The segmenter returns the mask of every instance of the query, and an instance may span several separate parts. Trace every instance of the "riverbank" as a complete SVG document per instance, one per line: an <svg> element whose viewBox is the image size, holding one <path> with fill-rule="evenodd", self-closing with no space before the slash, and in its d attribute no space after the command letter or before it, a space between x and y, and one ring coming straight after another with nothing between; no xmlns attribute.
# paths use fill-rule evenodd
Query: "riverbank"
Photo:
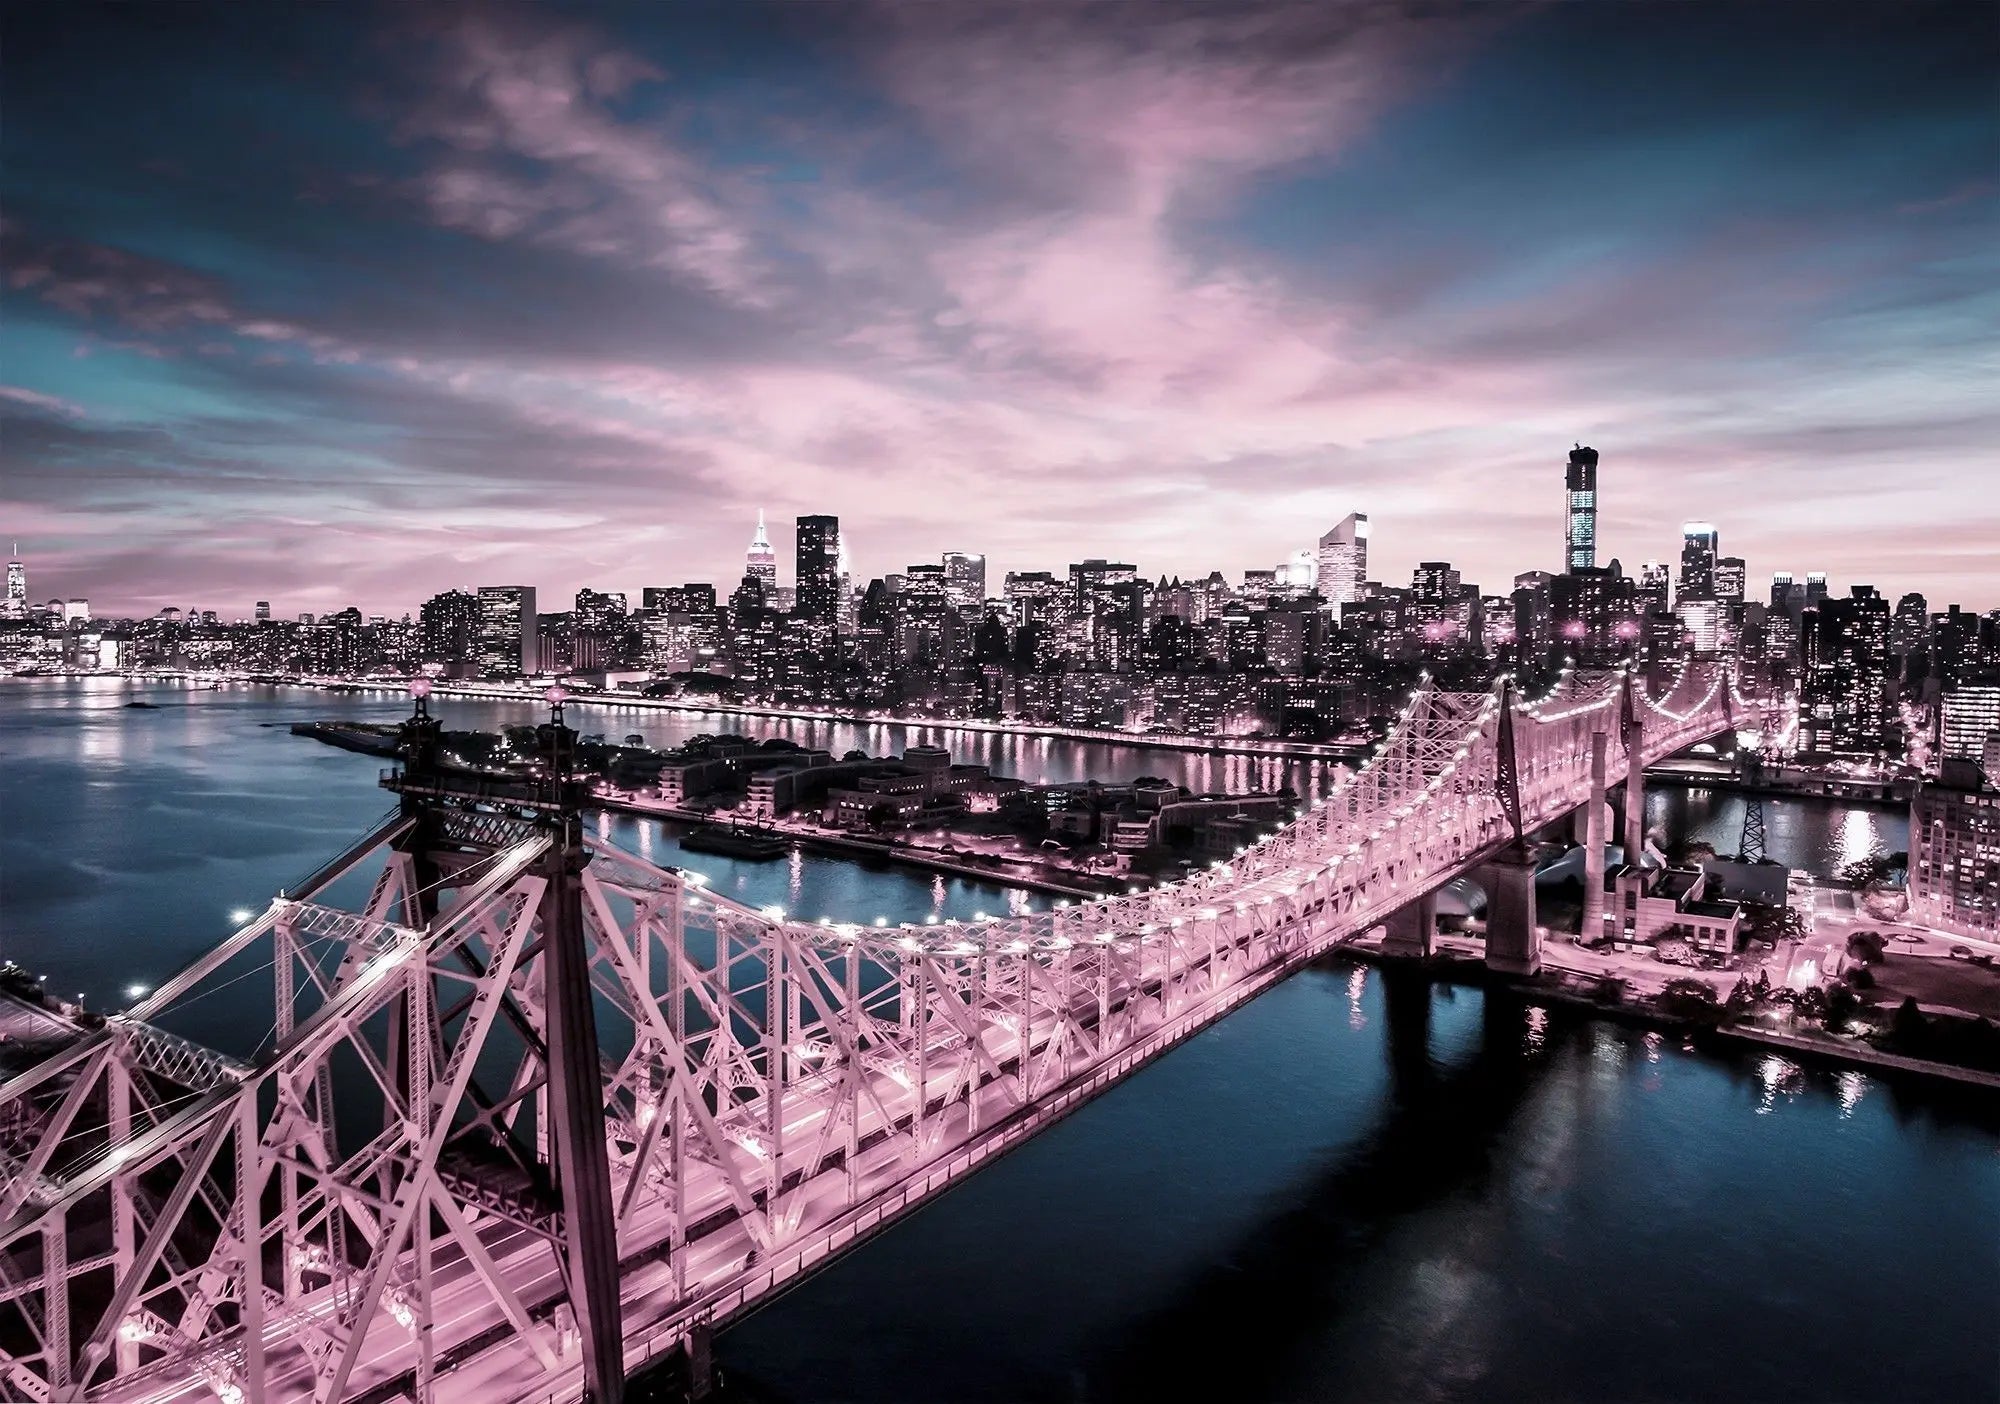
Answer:
<svg viewBox="0 0 2000 1404"><path fill-rule="evenodd" d="M1139 749L1355 764L1370 752L1373 742L1323 743L1260 737L1227 737L1134 732L1116 728L1071 727L1018 721L880 714L848 709L820 709L729 703L716 700L648 697L635 693L593 692L565 684L566 706L717 715L863 726L886 726L1096 743ZM148 671L116 674L132 680L241 683L343 694L403 694L408 686L404 680L303 679L268 675ZM504 686L435 681L432 697L539 704L544 701L548 684Z"/></svg>
<svg viewBox="0 0 2000 1404"><path fill-rule="evenodd" d="M899 844L788 824L772 824L757 829L816 853L881 861L913 869L967 878L1049 896L1086 900L1119 894L1127 888L1123 881L1094 881L1086 875L1052 872L1048 863L1016 864L1003 859L988 867L915 844ZM736 826L732 820L634 795L594 789L592 808L680 825L695 831L729 832ZM289 728L293 735L378 758L394 758L399 752L394 728L332 721L294 722Z"/></svg>
<svg viewBox="0 0 2000 1404"><path fill-rule="evenodd" d="M1861 1041L1836 1035L1788 1033L1729 1019L1719 1023L1667 1013L1649 997L1604 1000L1579 988L1579 982L1601 979L1588 972L1546 966L1539 976L1525 977L1493 971L1471 950L1440 949L1428 957L1392 953L1360 937L1338 948L1338 952L1379 968L1423 972L1435 983L1481 989L1504 989L1533 1001L1566 1007L1605 1021L1679 1035L1703 1044L1767 1050L1819 1063L2000 1094L2000 1073L1886 1052ZM1676 968L1671 979L1690 973Z"/></svg>
<svg viewBox="0 0 2000 1404"><path fill-rule="evenodd" d="M348 723L324 721L294 722L289 729L292 735L315 740L347 751L383 758L396 757L400 748L395 728L370 728Z"/></svg>
<svg viewBox="0 0 2000 1404"><path fill-rule="evenodd" d="M1826 800L1841 803L1906 809L1915 795L1915 779L1868 781L1799 773L1749 780L1729 772L1694 771L1669 765L1647 769L1647 786L1713 790L1721 792L1786 798Z"/></svg>
<svg viewBox="0 0 2000 1404"><path fill-rule="evenodd" d="M870 859L908 868L966 878L997 886L1085 901L1116 894L1123 887L1087 887L1059 881L1046 873L1021 872L1010 865L992 868L976 866L924 848L788 826L770 826L767 831L806 850L843 858ZM691 827L728 828L728 823L707 814L627 796L599 795L595 797L594 808Z"/></svg>

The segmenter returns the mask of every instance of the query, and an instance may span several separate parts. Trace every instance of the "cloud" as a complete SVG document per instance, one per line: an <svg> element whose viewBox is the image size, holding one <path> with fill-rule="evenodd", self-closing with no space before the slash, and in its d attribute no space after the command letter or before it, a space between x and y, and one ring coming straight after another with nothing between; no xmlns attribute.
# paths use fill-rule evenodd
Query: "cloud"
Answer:
<svg viewBox="0 0 2000 1404"><path fill-rule="evenodd" d="M587 257L663 269L736 302L756 306L769 300L748 227L725 203L724 182L657 130L621 123L609 104L637 86L661 81L665 75L640 57L608 47L582 28L561 27L534 32L497 28L484 17L462 17L436 37L441 56L427 97L398 128L405 139L447 154L414 182L414 191L440 223L494 239L523 237Z"/></svg>
<svg viewBox="0 0 2000 1404"><path fill-rule="evenodd" d="M6 288L8 525L31 523L70 594L297 591L308 607L394 608L479 572L532 576L551 589L733 576L751 513L840 512L870 574L953 549L986 549L998 573L1106 553L1179 575L1273 563L1351 509L1372 513L1384 578L1441 555L1490 587L1556 553L1559 461L1574 438L1605 452L1607 551L1661 556L1693 507L1720 517L1753 565L1839 564L1851 524L1945 511L1982 523L1983 387L1994 364L1991 257L1975 235L1992 195L1951 83L1928 86L1921 112L1863 92L1867 124L1837 114L1854 77L1833 48L1807 45L1770 87L1720 93L1638 20L1592 8L1187 5L950 5L790 9L696 25L674 10L608 12L596 28L549 10L392 11L384 31L348 39L321 27L308 54L262 28L247 48L213 25L184 53L189 95L130 156L55 96L136 60L106 35L48 54L7 124ZM1643 85L1576 63L1577 44L1629 24L1621 49L1660 57ZM148 531L227 536L221 559L116 545ZM1990 592L1963 558L1913 554L1910 578ZM210 153L254 111L255 138L222 170ZM1887 84L1915 61L1886 41L1872 51ZM253 79L264 71L309 79L279 101ZM1772 37L1747 32L1742 65L1758 68Z"/></svg>

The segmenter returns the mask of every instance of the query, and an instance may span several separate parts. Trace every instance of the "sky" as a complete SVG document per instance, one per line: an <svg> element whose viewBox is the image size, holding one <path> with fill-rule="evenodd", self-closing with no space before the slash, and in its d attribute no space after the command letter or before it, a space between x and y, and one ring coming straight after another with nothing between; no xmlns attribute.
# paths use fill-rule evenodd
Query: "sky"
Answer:
<svg viewBox="0 0 2000 1404"><path fill-rule="evenodd" d="M1448 559L1489 591L1562 561L1562 462L1579 440L1602 454L1600 559L1674 559L1682 519L1712 519L1758 591L1776 569L1990 609L2000 591L2000 6L1976 4L1114 4L232 5L71 3L0 10L0 540L19 539L33 598L88 596L98 615L180 608L402 611L444 587L528 582L556 601L577 589L736 580L760 508L789 577L793 516L837 513L861 579L955 550L986 552L990 577L1104 555L1156 576L1273 566L1353 510L1370 515L1375 576L1399 584L1418 560Z"/></svg>

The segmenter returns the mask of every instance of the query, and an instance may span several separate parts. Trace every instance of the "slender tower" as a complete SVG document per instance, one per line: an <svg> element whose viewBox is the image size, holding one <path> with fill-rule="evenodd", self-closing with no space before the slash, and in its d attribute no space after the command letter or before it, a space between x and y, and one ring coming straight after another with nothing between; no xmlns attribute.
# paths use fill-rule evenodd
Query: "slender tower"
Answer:
<svg viewBox="0 0 2000 1404"><path fill-rule="evenodd" d="M775 603L777 591L777 563L775 553L768 539L764 514L760 508L755 536L746 553L746 576L755 579L761 587L767 605Z"/></svg>
<svg viewBox="0 0 2000 1404"><path fill-rule="evenodd" d="M7 618L25 618L27 613L26 577L24 561L20 557L17 541L7 566L6 593L3 609Z"/></svg>
<svg viewBox="0 0 2000 1404"><path fill-rule="evenodd" d="M1567 529L1566 542L1566 570L1571 573L1595 568L1596 549L1597 485L1598 454L1594 449L1577 444L1569 454L1566 475Z"/></svg>

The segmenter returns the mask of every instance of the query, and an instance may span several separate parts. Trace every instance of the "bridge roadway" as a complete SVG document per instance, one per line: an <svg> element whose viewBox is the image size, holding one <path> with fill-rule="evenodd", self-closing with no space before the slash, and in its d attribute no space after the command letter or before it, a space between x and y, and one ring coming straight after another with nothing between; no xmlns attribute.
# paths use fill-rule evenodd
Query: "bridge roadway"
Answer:
<svg viewBox="0 0 2000 1404"><path fill-rule="evenodd" d="M801 923L743 907L609 846L597 845L580 878L597 1003L629 1023L629 1047L602 1044L624 1369L673 1353L790 1286L1318 957L1591 798L1591 736L1639 737L1633 767L1671 754L1732 724L1720 675L1689 670L1655 703L1616 674L1570 679L1539 704L1420 688L1380 754L1279 836L1181 885L1008 921L890 929ZM526 974L533 964L545 834L480 817L497 840L481 859L440 853L388 865L363 920L416 912L420 890L444 884L464 895L417 940L371 944L367 961L344 957L328 1000L349 999L336 1032L297 1040L259 1064L330 1144L334 1116L300 1088L382 1008L429 1019L439 1055L403 1070L379 1046L368 1054L391 1104L378 1135L344 1161L334 1157L273 1223L259 1200L261 1312L218 1306L243 1297L248 1253L222 1233L210 1262L163 1274L144 1260L123 1292L118 1346L77 1362L15 1357L7 1366L14 1382L66 1381L33 1396L156 1401L192 1399L579 1399L592 1353L560 1326L570 1287L546 1224L461 1190L438 1153L469 1124L525 1127L545 1077L532 1043L549 1021ZM256 1077L235 1097L243 1181L265 1185L302 1176L298 1131L273 1114L251 1144ZM502 1095L453 1104L491 1061L479 991L514 1013L526 1040ZM68 1204L91 1173L118 1181L118 1164L73 1167L0 1228L10 1263L31 1232L49 1249L47 1203ZM444 1018L444 975L475 929L483 947L468 997ZM37 1295L0 1272L0 1303ZM283 900L260 920L267 928L298 919ZM270 1273L271 1248L309 1266ZM208 1160L183 1154L183 1174L209 1177ZM136 1014L158 1019L172 1000L157 997ZM366 977L380 985L377 1002L352 993ZM423 861L443 875L419 885Z"/></svg>

